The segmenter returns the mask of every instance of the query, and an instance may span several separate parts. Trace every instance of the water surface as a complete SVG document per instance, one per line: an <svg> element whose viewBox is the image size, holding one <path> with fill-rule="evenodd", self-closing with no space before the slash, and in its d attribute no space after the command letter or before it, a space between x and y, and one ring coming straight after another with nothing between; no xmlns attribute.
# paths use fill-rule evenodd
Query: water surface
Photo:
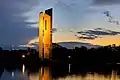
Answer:
<svg viewBox="0 0 120 80"><path fill-rule="evenodd" d="M61 69L59 66L59 69L52 71L51 67L43 67L43 66L38 69L38 71L33 72L26 68L24 64L21 69L10 70L2 69L0 71L1 72L0 75L0 80L120 80L120 76L117 71L118 70L111 70L111 72L107 73L107 74L103 72L104 73L94 72L89 72L89 71L85 73L79 72L79 75L77 72L77 74L72 72L71 69L70 64L67 69L66 67L66 70L63 70L62 66ZM60 74L65 74L63 75Z"/></svg>

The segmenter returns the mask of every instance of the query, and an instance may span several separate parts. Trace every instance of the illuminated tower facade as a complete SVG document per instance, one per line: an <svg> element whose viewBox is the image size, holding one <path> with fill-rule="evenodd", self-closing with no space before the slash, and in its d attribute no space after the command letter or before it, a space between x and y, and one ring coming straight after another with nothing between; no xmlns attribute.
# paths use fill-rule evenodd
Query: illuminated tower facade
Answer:
<svg viewBox="0 0 120 80"><path fill-rule="evenodd" d="M43 59L45 58L49 59L52 55L52 7L51 9L45 10L45 13L41 12L39 16L39 57Z"/></svg>

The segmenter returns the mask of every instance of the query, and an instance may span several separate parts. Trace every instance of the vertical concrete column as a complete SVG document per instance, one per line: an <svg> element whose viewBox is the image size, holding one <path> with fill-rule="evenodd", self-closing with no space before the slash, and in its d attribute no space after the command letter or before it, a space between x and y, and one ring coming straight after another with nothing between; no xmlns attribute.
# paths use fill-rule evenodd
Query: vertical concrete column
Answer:
<svg viewBox="0 0 120 80"><path fill-rule="evenodd" d="M43 41L44 36L43 38L44 30L44 13L42 11L39 15L39 57L42 58L43 56L43 52L44 54L43 49L44 47L43 44L44 46Z"/></svg>
<svg viewBox="0 0 120 80"><path fill-rule="evenodd" d="M46 12L44 13L41 12L39 18L39 57L44 59L45 58L49 59L52 55L52 8L44 11Z"/></svg>

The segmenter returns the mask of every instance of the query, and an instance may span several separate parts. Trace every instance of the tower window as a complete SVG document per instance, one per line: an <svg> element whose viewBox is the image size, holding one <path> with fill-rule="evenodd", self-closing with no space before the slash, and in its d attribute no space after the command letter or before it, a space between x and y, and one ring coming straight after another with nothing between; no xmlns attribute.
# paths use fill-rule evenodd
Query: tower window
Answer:
<svg viewBox="0 0 120 80"><path fill-rule="evenodd" d="M45 20L45 30L47 30L47 20Z"/></svg>

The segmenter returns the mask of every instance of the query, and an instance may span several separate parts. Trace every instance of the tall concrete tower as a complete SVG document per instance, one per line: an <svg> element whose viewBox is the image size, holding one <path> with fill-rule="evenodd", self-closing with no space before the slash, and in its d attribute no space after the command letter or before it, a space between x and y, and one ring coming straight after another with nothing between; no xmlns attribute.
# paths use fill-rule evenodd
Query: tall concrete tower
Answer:
<svg viewBox="0 0 120 80"><path fill-rule="evenodd" d="M51 9L45 10L45 13L41 12L39 16L39 57L43 59L45 58L49 59L52 55L52 7Z"/></svg>

